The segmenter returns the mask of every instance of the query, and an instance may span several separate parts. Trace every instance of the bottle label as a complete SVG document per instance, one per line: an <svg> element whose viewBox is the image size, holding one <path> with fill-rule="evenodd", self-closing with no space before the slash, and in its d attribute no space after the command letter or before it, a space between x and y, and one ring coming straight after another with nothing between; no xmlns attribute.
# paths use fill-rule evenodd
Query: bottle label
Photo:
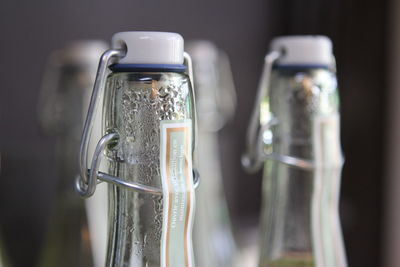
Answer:
<svg viewBox="0 0 400 267"><path fill-rule="evenodd" d="M192 241L192 230L195 204L193 178L192 165L192 124L191 120L181 120L179 121L162 121L160 131L160 164L163 193L163 222L161 246L161 267L194 267Z"/></svg>
<svg viewBox="0 0 400 267"><path fill-rule="evenodd" d="M313 244L315 260L315 266L322 266L327 262L332 263L332 266L336 266L341 267L346 266L346 262L341 237L339 217L337 213L337 208L339 197L341 174L343 159L340 143L340 123L339 114L325 115L321 115L314 118L313 133L314 157L314 176L312 214Z"/></svg>
<svg viewBox="0 0 400 267"><path fill-rule="evenodd" d="M336 169L337 167L341 168L343 160L340 143L340 123L339 114L333 114L324 116L322 115L314 117L313 134L314 154L316 169Z"/></svg>

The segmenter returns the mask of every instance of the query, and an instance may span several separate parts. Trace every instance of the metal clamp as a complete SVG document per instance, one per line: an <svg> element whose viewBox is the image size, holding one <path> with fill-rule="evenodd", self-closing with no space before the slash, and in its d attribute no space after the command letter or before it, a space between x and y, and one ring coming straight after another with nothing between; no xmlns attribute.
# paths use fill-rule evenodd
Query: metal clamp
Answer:
<svg viewBox="0 0 400 267"><path fill-rule="evenodd" d="M76 184L76 188L80 195L84 197L88 197L93 195L95 188L92 184L97 182L96 180L91 178L87 171L87 160L90 137L92 132L93 126L93 119L98 106L98 100L100 96L100 92L104 90L109 65L125 55L125 51L121 50L111 49L104 52L100 60L99 65L97 72L92 95L90 101L89 107L83 129L83 132L81 142L79 159L80 165L80 178L83 180Z"/></svg>
<svg viewBox="0 0 400 267"><path fill-rule="evenodd" d="M87 185L84 185L82 179L79 177L77 177L75 186L77 191L82 197L86 197L90 196L95 192L98 180L106 182L129 189L139 192L152 194L155 195L162 195L162 189L138 183L126 181L118 177L98 171L103 153L109 144L116 142L119 138L119 135L116 133L109 133L102 137L99 141L96 147L93 157L91 168L86 171L89 179ZM198 172L194 170L193 172L194 182L194 187L197 188L199 181L199 176Z"/></svg>
<svg viewBox="0 0 400 267"><path fill-rule="evenodd" d="M117 133L111 133L107 134L100 139L96 147L90 169L88 167L87 159L91 133L93 128L93 119L97 109L100 96L105 87L106 79L108 71L108 67L119 59L125 56L126 51L117 49L111 49L104 52L100 60L88 111L83 130L80 149L80 177L77 178L75 185L77 192L83 197L89 197L94 194L98 181L105 181L116 185L125 187L133 190L152 194L161 195L162 191L161 189L137 183L124 181L123 179L104 173L98 171L100 164L102 155L107 145L118 140L119 137ZM184 63L187 67L187 74L190 80L193 100L194 102L193 74L191 58L187 53L184 53ZM193 172L195 189L199 183L199 176L198 172L194 170ZM197 129L196 125L197 121L195 116L193 119L195 135L194 147L196 147L196 135Z"/></svg>
<svg viewBox="0 0 400 267"><path fill-rule="evenodd" d="M187 68L186 73L189 77L191 88L191 93L193 104L196 103L195 96L193 68L193 65L192 60L190 56L187 52L184 52L183 57L184 55L184 64ZM196 149L197 145L198 136L197 117L197 112L196 105L194 104L193 107L193 112L194 116L193 117L194 137L194 149Z"/></svg>
<svg viewBox="0 0 400 267"><path fill-rule="evenodd" d="M263 164L265 160L274 160L298 168L309 170L314 168L314 163L309 160L291 156L274 153L266 153L264 150L263 134L274 125L278 124L278 119L273 117L263 124L260 121L260 105L264 98L268 96L268 89L270 82L272 67L275 61L279 59L282 53L277 51L272 51L264 58L264 67L259 85L253 112L251 117L246 139L247 151L242 157L242 165L248 172L253 173L259 170Z"/></svg>

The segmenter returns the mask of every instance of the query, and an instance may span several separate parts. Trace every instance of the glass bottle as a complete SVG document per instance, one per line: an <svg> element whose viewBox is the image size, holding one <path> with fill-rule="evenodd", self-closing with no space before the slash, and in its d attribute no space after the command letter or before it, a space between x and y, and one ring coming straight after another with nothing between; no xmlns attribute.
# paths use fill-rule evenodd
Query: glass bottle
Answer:
<svg viewBox="0 0 400 267"><path fill-rule="evenodd" d="M77 183L77 188L82 196L89 196L94 192L98 179L112 184L109 188L109 217L108 246L106 266L144 266L148 267L161 266L194 266L191 236L194 211L194 187L192 167L192 154L194 149L195 131L195 118L194 95L192 89L190 75L190 57L183 52L183 39L179 34L159 32L122 32L114 35L112 40L113 48L103 54L94 90L82 139L81 152L81 179ZM92 167L87 168L87 144L90 137L92 117L99 103L98 99L99 93L104 87L103 134L93 155ZM108 173L99 172L97 168L101 160L107 162ZM109 66L112 72L104 80Z"/></svg>
<svg viewBox="0 0 400 267"><path fill-rule="evenodd" d="M220 267L230 267L234 265L236 248L231 226L223 185L223 176L221 167L218 134L219 130L233 117L236 103L236 95L227 55L212 43L205 40L189 41L186 48L192 57L195 80L196 98L196 105L198 113L198 137L202 145L198 148L197 161L198 169L202 176L201 186L196 190L196 221L194 225L193 238L197 266Z"/></svg>
<svg viewBox="0 0 400 267"><path fill-rule="evenodd" d="M4 240L4 235L2 229L3 228L1 224L0 225L0 267L6 267L10 266L10 262L8 258L8 253L6 252L7 248L5 243ZM1 154L0 156L0 172L1 170L2 165L1 162Z"/></svg>
<svg viewBox="0 0 400 267"><path fill-rule="evenodd" d="M271 47L272 52L266 57L266 63L258 97L258 107L253 114L254 124L249 128L248 137L249 151L243 162L246 167L254 170L264 162L263 192L263 203L261 223L260 267L343 267L347 266L338 212L341 171L343 160L340 144L339 102L334 60L331 41L325 36L292 36L273 39Z"/></svg>
<svg viewBox="0 0 400 267"><path fill-rule="evenodd" d="M0 267L8 267L12 266L11 264L11 260L8 252L7 247L4 236L4 231L1 230L3 230L1 226L0 229ZM1 162L1 157L0 160Z"/></svg>
<svg viewBox="0 0 400 267"><path fill-rule="evenodd" d="M79 172L79 166L76 156L79 152L80 140L84 117L88 107L88 96L93 86L99 55L108 48L103 41L86 40L88 41L76 41L59 50L55 51L50 55L47 65L38 106L39 121L44 132L48 135L56 136L56 153L57 179L56 198L53 205L48 228L38 266L94 266L91 248L92 244L88 226L88 220L85 210L85 202L76 197L73 189L74 179Z"/></svg>
<svg viewBox="0 0 400 267"><path fill-rule="evenodd" d="M197 165L202 177L201 185L196 192L196 220L193 230L193 245L196 256L196 266L223 267L232 266L235 259L235 241L233 237L223 185L218 136L219 130L233 117L236 103L236 95L227 55L212 43L205 40L189 41L185 47L192 57L195 78L196 100L198 115L198 136L201 141L197 156Z"/></svg>

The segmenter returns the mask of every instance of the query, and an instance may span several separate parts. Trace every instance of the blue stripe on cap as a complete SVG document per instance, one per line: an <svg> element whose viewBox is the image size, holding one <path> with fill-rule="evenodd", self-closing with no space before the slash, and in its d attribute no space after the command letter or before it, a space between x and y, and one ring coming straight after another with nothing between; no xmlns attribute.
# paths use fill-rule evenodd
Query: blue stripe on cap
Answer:
<svg viewBox="0 0 400 267"><path fill-rule="evenodd" d="M329 69L330 67L329 65L317 64L274 64L273 67L273 69Z"/></svg>
<svg viewBox="0 0 400 267"><path fill-rule="evenodd" d="M113 72L180 72L178 73L183 72L186 70L186 66L182 64L114 64L109 67Z"/></svg>

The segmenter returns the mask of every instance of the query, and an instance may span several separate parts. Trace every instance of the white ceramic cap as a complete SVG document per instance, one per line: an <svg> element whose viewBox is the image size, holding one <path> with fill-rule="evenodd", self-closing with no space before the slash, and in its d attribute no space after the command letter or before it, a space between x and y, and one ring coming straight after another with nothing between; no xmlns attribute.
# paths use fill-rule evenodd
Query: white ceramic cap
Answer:
<svg viewBox="0 0 400 267"><path fill-rule="evenodd" d="M273 39L271 45L271 50L282 51L283 55L279 58L276 64L281 65L329 65L334 64L334 59L332 51L332 42L328 37L322 36L304 35L306 36L288 36L278 37Z"/></svg>
<svg viewBox="0 0 400 267"><path fill-rule="evenodd" d="M130 32L122 32L114 34L112 38L112 48L117 49L126 47L127 51L126 56L119 60L119 64L183 64L184 60L183 54L184 52L184 41L181 35L176 33L164 32L155 32L134 31Z"/></svg>

